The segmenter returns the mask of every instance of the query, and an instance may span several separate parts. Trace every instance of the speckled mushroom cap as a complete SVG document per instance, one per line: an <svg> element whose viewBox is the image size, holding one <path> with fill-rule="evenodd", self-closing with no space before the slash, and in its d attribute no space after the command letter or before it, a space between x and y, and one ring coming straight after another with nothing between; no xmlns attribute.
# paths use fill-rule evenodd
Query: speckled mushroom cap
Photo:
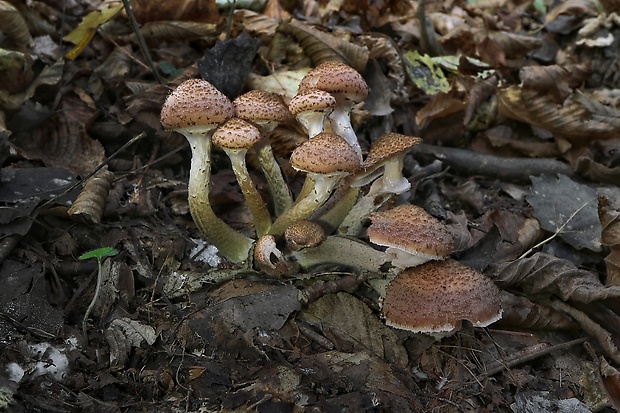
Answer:
<svg viewBox="0 0 620 413"><path fill-rule="evenodd" d="M388 133L383 135L372 144L367 156L362 165L362 170L371 170L379 166L387 160L393 157L406 153L414 146L422 142L421 138L409 136L397 133Z"/></svg>
<svg viewBox="0 0 620 413"><path fill-rule="evenodd" d="M325 240L326 236L325 232L322 226L315 222L305 219L298 220L290 224L285 230L284 235L287 245L290 250L297 251L304 248L317 246Z"/></svg>
<svg viewBox="0 0 620 413"><path fill-rule="evenodd" d="M362 101L368 96L369 90L365 81L361 75L353 68L343 63L335 61L329 61L320 64L309 72L302 80L299 87L299 91L313 88L317 88L328 92L334 94L342 95L348 99L356 103Z"/></svg>
<svg viewBox="0 0 620 413"><path fill-rule="evenodd" d="M453 236L446 227L422 208L414 205L404 204L385 211L370 214L371 224L367 229L367 234L371 242L378 245L396 249L406 253L419 256L427 261L433 259L443 259L453 252Z"/></svg>
<svg viewBox="0 0 620 413"><path fill-rule="evenodd" d="M476 327L484 327L500 319L502 314L499 289L490 279L468 266L452 259L442 261L433 261L403 271L388 285L382 305L382 311L387 325L393 327L419 333L439 333L452 331L460 327L462 320L468 320Z"/></svg>
<svg viewBox="0 0 620 413"><path fill-rule="evenodd" d="M360 161L354 149L343 139L339 136L331 133L323 132L303 143L293 151L290 157L290 165L297 170L313 173L322 174L346 173L351 174L360 169Z"/></svg>
<svg viewBox="0 0 620 413"><path fill-rule="evenodd" d="M234 115L234 108L230 100L222 93L207 81L200 79L189 79L180 84L167 98L162 108L161 112L160 121L166 130L194 129L205 126L215 126L225 121Z"/></svg>
<svg viewBox="0 0 620 413"><path fill-rule="evenodd" d="M238 149L248 149L261 140L261 134L258 128L252 124L239 118L232 118L216 129L217 130L213 133L212 140L213 144L217 145L223 148L235 150Z"/></svg>
<svg viewBox="0 0 620 413"><path fill-rule="evenodd" d="M336 105L336 99L328 92L314 88L310 88L299 92L289 103L289 109L290 113L296 116L301 113L306 112L324 112L332 110Z"/></svg>
<svg viewBox="0 0 620 413"><path fill-rule="evenodd" d="M238 97L232 102L235 109L236 116L247 121L257 122L273 122L280 123L286 121L290 114L285 105L274 95L268 92L261 90L252 90Z"/></svg>

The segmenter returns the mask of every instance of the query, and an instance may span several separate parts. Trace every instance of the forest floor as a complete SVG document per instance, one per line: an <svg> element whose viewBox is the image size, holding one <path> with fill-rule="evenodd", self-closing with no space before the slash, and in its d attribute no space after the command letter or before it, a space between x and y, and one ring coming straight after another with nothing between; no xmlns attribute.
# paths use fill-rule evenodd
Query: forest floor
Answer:
<svg viewBox="0 0 620 413"><path fill-rule="evenodd" d="M608 412L620 408L620 106L620 7L613 1L420 1L294 0L236 1L236 8L216 0L132 1L129 14L121 2L93 0L0 1L0 229L0 411L21 412L375 412ZM269 275L248 263L229 262L206 240L192 220L187 199L191 151L183 135L163 129L159 114L166 98L183 80L203 77L232 99L254 88L274 93L287 104L310 69L329 59L344 62L358 71L369 85L370 95L352 110L351 120L365 155L379 136L391 131L424 139L404 159L403 171L412 189L388 201L383 210L404 203L422 207L445 225L455 242L451 258L479 271L499 288L503 319L483 328L466 323L445 338L386 327L377 280L391 276L382 267L370 272L361 254L351 254L345 266L326 259L284 277ZM254 239L254 224L225 153L213 150L210 200L216 214L240 233ZM305 178L287 163L292 150L307 140L305 129L292 118L278 126L269 139L292 192L297 196ZM253 182L269 203L267 184L252 156L248 162ZM355 237L363 248L380 252L363 231Z"/></svg>

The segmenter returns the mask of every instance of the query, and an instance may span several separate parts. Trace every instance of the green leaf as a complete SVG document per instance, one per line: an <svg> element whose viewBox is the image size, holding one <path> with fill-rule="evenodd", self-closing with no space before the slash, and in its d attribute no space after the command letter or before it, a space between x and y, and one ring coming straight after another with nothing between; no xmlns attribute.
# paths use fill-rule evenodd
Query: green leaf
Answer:
<svg viewBox="0 0 620 413"><path fill-rule="evenodd" d="M416 51L408 51L403 56L408 76L416 85L416 86L429 95L434 95L440 92L448 92L451 87L441 67L428 55L421 55Z"/></svg>
<svg viewBox="0 0 620 413"><path fill-rule="evenodd" d="M80 260L84 260L92 258L97 258L95 259L100 260L105 257L109 257L117 255L119 251L111 247L101 247L103 248L96 249L85 253L81 255L78 259Z"/></svg>

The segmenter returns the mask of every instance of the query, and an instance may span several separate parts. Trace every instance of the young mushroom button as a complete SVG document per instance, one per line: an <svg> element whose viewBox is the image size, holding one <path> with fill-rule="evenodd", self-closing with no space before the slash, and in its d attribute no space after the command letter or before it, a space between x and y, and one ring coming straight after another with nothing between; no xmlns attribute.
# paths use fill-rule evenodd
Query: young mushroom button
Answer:
<svg viewBox="0 0 620 413"><path fill-rule="evenodd" d="M211 136L216 127L234 115L234 109L230 100L207 81L199 79L190 79L180 84L167 98L162 108L160 120L165 129L175 131L184 135L189 142L192 154L189 176L188 191L189 208L193 219L199 229L212 244L228 259L234 262L244 261L247 257L253 241L236 231L214 214L209 199L209 189L211 169Z"/></svg>
<svg viewBox="0 0 620 413"><path fill-rule="evenodd" d="M325 232L320 224L306 219L302 219L291 223L285 230L284 235L288 249L292 251L298 251L304 248L314 247L323 242L326 238Z"/></svg>
<svg viewBox="0 0 620 413"><path fill-rule="evenodd" d="M382 311L387 325L393 327L418 333L443 334L450 333L460 328L462 320L467 320L477 327L485 327L500 319L502 314L499 288L489 279L475 270L457 261L449 259L445 261L434 261L403 271L388 285L382 305Z"/></svg>
<svg viewBox="0 0 620 413"><path fill-rule="evenodd" d="M367 234L371 243L387 247L386 253L392 256L392 265L397 271L409 267L419 265L430 260L443 260L453 252L453 238L446 226L426 212L423 208L414 205L404 204L383 212L376 212L370 215L371 223L367 230Z"/></svg>
<svg viewBox="0 0 620 413"><path fill-rule="evenodd" d="M275 221L269 233L280 236L291 223L300 219L307 219L322 206L324 202L328 199L337 183L345 176L355 173L360 167L360 162L356 152L351 146L338 135L324 132L305 142L295 149L291 155L290 162L293 168L307 173L306 180L310 179L314 181L314 188L310 193L296 203Z"/></svg>

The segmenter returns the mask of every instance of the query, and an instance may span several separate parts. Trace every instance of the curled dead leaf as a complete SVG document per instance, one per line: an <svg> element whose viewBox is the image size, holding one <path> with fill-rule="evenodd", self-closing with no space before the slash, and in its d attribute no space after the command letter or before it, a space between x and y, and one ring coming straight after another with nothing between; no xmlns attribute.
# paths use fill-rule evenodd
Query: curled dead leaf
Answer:
<svg viewBox="0 0 620 413"><path fill-rule="evenodd" d="M602 227L601 238L603 245L610 247L611 251L609 255L605 258L605 262L607 269L607 274L606 285L620 285L620 206L618 202L614 202L607 196L599 195L598 200L598 212Z"/></svg>
<svg viewBox="0 0 620 413"><path fill-rule="evenodd" d="M100 224L108 194L115 174L105 169L96 174L86 181L82 190L68 211L69 215L79 216L91 223L96 224Z"/></svg>

